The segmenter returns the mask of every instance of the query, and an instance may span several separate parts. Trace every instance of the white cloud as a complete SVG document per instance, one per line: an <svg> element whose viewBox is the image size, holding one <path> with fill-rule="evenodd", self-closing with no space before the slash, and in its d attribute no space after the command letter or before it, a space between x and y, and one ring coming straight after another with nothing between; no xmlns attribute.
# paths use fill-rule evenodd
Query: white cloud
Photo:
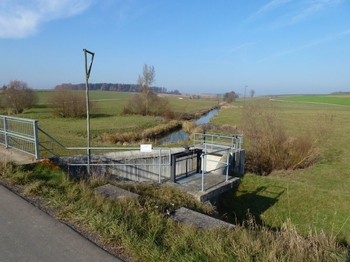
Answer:
<svg viewBox="0 0 350 262"><path fill-rule="evenodd" d="M23 38L35 34L42 23L52 20L76 15L87 9L91 4L92 0L2 0L0 4L0 38Z"/></svg>
<svg viewBox="0 0 350 262"><path fill-rule="evenodd" d="M260 16L264 15L264 14L277 8L286 4L292 0L273 0L271 1L262 7L256 12L247 19L249 20L253 20Z"/></svg>
<svg viewBox="0 0 350 262"><path fill-rule="evenodd" d="M315 39L312 41L311 41L304 45L297 48L292 49L277 53L271 56L270 58L272 58L284 56L304 50L308 49L312 47L330 42L346 37L350 35L350 29L344 31L329 35L326 36L322 38Z"/></svg>
<svg viewBox="0 0 350 262"><path fill-rule="evenodd" d="M259 19L265 16L274 16L276 22L277 20L279 24L272 26L275 28L288 25L295 24L314 16L318 13L329 10L330 8L338 6L342 4L345 0L293 0L295 1L287 0L271 0L248 18L248 21L251 21ZM275 17L273 13L271 13L275 11L279 12Z"/></svg>
<svg viewBox="0 0 350 262"><path fill-rule="evenodd" d="M252 46L255 45L255 42L248 42L250 43L245 43L235 47L229 51L226 55L227 55L235 51L243 48L247 48Z"/></svg>

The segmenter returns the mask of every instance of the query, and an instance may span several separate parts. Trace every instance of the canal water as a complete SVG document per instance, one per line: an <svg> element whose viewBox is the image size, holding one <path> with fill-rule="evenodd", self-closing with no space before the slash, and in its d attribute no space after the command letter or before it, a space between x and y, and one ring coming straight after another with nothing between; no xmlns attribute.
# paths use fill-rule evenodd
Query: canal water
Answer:
<svg viewBox="0 0 350 262"><path fill-rule="evenodd" d="M164 143L174 143L189 139L189 135L182 130L180 130L169 134L166 136L157 141L157 144L160 145ZM219 111L219 109L214 109L207 114L203 116L195 121L193 122L197 125L200 125L208 123L212 117L214 117Z"/></svg>

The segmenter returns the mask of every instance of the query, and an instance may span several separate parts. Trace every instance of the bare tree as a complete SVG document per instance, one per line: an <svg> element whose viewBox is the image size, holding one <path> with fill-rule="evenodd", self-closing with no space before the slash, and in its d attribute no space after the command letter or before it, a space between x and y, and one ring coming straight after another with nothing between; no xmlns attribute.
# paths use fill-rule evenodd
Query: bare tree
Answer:
<svg viewBox="0 0 350 262"><path fill-rule="evenodd" d="M223 99L223 101L230 103L235 101L237 96L235 92L233 91L229 92L228 94L228 92L224 94Z"/></svg>
<svg viewBox="0 0 350 262"><path fill-rule="evenodd" d="M7 86L3 86L3 90L2 101L3 105L11 110L11 113L16 114L22 113L24 109L29 109L33 107L37 102L37 97L33 89L29 88L27 84L27 83L20 81L16 80L12 80Z"/></svg>
<svg viewBox="0 0 350 262"><path fill-rule="evenodd" d="M123 112L126 114L135 114L148 115L169 117L170 118L174 116L173 112L171 111L170 106L168 99L159 96L155 93L151 91L152 89L151 85L155 80L155 70L153 66L149 66L146 64L144 64L143 69L143 74L138 76L138 84L141 90L141 94L136 94L131 97L125 107Z"/></svg>
<svg viewBox="0 0 350 262"><path fill-rule="evenodd" d="M250 96L253 97L254 97L255 91L254 90L250 90Z"/></svg>
<svg viewBox="0 0 350 262"><path fill-rule="evenodd" d="M140 87L140 88L145 99L145 114L147 115L149 112L149 104L150 96L149 98L150 90L150 86L154 83L155 79L155 71L154 66L149 66L146 64L144 64L143 69L143 74L141 75L139 75L138 80L137 82Z"/></svg>

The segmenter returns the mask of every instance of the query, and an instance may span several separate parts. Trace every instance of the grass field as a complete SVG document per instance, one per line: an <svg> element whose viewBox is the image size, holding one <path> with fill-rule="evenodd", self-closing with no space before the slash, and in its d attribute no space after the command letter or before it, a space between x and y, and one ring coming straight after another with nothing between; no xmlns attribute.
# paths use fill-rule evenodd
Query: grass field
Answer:
<svg viewBox="0 0 350 262"><path fill-rule="evenodd" d="M96 104L97 110L96 115L92 115L90 120L91 124L91 138L92 136L91 146L114 146L106 143L101 143L98 138L105 133L111 134L127 132L139 132L144 129L153 127L163 123L163 119L159 117L132 115L122 115L123 109L129 98L134 94L132 93L97 91L90 91L89 96L91 101ZM38 99L38 105L34 108L25 111L17 116L38 120L39 127L51 135L62 144L68 147L81 146L86 145L86 119L74 118L61 118L53 115L52 111L47 105L49 97L53 91L44 91L37 91ZM217 100L213 99L206 99L192 100L188 98L179 99L177 96L168 96L171 107L175 112L187 113L191 113L211 108L213 106L217 105ZM0 114L7 114L6 110L0 111ZM86 91L76 91L84 95Z"/></svg>
<svg viewBox="0 0 350 262"><path fill-rule="evenodd" d="M350 96L348 95L321 95L323 96L317 95L308 95L306 96L300 96L282 97L276 98L276 100L281 101L298 102L311 103L315 103L330 104L339 105L350 106Z"/></svg>
<svg viewBox="0 0 350 262"><path fill-rule="evenodd" d="M247 211L253 214L257 220L273 227L280 227L283 222L291 220L299 232L305 233L311 228L319 231L324 230L328 233L350 242L350 160L350 151L348 146L350 142L350 107L338 107L339 103L331 104L331 99L327 97L328 104L308 103L315 101L312 96L307 96L302 99L309 97L311 101L299 102L277 102L278 111L291 136L317 128L321 125L321 118L326 115L333 115L334 119L331 128L333 128L333 135L327 138L321 159L313 166L304 170L274 172L269 177L262 177L251 174L247 174L243 177L241 186L237 192L231 192L226 195L222 204L228 219L232 221L236 219L243 220L246 216ZM222 109L217 116L212 119L211 123L215 125L231 124L238 125L242 110L238 108ZM338 98L343 101L350 98ZM290 96L289 100L294 99Z"/></svg>

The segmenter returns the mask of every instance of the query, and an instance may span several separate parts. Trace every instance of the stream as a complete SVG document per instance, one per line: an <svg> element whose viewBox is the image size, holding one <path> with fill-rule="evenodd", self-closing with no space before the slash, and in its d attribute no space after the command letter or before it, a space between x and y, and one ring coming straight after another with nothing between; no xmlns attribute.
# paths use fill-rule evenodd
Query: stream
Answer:
<svg viewBox="0 0 350 262"><path fill-rule="evenodd" d="M160 145L164 143L174 143L179 142L185 140L189 138L189 135L186 133L181 129L181 130L173 132L162 138L157 141L157 144ZM213 110L212 110L205 115L201 117L195 121L193 122L197 125L205 124L209 122L211 118L215 116L219 111L219 109L215 109Z"/></svg>

